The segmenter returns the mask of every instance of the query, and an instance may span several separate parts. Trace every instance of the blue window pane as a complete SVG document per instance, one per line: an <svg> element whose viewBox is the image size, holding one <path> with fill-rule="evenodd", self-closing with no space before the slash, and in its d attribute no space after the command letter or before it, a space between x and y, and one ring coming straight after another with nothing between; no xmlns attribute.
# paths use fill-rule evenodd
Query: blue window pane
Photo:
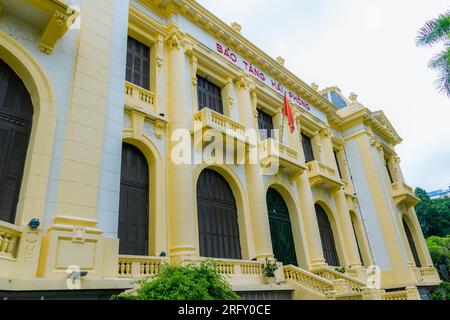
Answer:
<svg viewBox="0 0 450 320"><path fill-rule="evenodd" d="M340 95L335 92L331 92L331 102L340 109L343 108L347 107L347 103L346 102Z"/></svg>

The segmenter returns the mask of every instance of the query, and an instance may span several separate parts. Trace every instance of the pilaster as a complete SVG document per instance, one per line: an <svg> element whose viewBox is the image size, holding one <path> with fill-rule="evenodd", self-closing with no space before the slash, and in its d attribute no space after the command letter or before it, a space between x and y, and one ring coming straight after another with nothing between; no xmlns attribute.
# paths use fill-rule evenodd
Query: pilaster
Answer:
<svg viewBox="0 0 450 320"><path fill-rule="evenodd" d="M197 242L195 225L197 224L194 207L195 195L193 186L194 184L193 164L176 164L172 158L171 151L178 141L172 141L171 137L178 130L186 130L188 133L193 127L193 117L186 116L186 108L191 102L186 98L190 95L185 91L188 89L186 70L186 64L187 60L185 47L186 43L184 35L181 31L178 26L173 24L169 26L169 35L166 40L167 51L168 55L168 116L171 120L168 126L168 154L170 155L168 161L168 198L169 236L169 255L176 259L183 256L192 256L197 254Z"/></svg>
<svg viewBox="0 0 450 320"><path fill-rule="evenodd" d="M245 169L249 202L253 229L256 255L257 259L262 260L269 258L273 258L273 253L270 230L268 213L266 199L266 192L261 169L260 164L246 164ZM257 118L255 118L252 106L251 92L252 86L252 80L247 76L242 75L237 81L238 93L237 91L239 114L240 122L248 129L257 130Z"/></svg>

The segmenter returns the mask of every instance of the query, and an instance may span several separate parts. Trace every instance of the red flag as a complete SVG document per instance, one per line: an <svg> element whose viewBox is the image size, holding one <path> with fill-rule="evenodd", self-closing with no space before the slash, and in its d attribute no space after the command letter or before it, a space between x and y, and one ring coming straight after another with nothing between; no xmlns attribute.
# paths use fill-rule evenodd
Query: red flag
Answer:
<svg viewBox="0 0 450 320"><path fill-rule="evenodd" d="M284 105L284 115L287 117L289 126L290 128L291 134L294 133L295 129L295 121L291 106L288 98L287 93L285 94Z"/></svg>

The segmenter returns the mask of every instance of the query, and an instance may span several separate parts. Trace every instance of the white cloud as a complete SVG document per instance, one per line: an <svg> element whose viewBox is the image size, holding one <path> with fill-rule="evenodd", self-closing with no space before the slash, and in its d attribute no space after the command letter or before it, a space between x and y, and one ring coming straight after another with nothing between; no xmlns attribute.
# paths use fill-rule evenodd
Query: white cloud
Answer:
<svg viewBox="0 0 450 320"><path fill-rule="evenodd" d="M287 67L308 83L317 82L323 87L338 84L346 95L353 91L358 93L361 102L373 110L383 109L405 141L396 148L402 159L402 167L408 183L414 186L420 186L430 190L438 189L450 184L450 100L437 93L433 84L438 75L427 67L428 60L441 48L417 48L414 43L417 32L424 23L449 9L448 0L409 1L405 0L369 0L365 1L345 0L322 0L318 1L300 0L226 0L199 0L202 4L226 22L238 21L243 27L243 34L271 56L281 55L286 58Z"/></svg>

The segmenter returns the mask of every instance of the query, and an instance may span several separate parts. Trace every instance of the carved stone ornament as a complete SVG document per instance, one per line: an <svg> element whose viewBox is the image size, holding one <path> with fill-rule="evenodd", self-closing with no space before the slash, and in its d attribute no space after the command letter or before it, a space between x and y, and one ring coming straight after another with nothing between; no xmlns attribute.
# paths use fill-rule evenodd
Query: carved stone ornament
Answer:
<svg viewBox="0 0 450 320"><path fill-rule="evenodd" d="M166 39L166 45L171 49L180 49L184 47L185 45L185 37L183 33L179 30L177 28L173 28L169 35Z"/></svg>

